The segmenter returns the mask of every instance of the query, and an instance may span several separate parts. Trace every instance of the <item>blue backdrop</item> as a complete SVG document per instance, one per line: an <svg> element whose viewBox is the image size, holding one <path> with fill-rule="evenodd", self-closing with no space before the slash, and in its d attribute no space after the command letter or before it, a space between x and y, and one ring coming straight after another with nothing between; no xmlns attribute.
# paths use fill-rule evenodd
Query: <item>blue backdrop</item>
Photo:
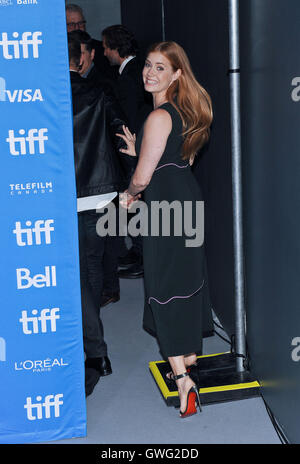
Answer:
<svg viewBox="0 0 300 464"><path fill-rule="evenodd" d="M86 435L86 419L84 385L84 362L82 337L75 179L73 153L71 97L69 78L64 0L0 0L0 109L1 113L0 136L1 169L0 182L2 215L0 233L1 261L0 273L1 291L0 330L0 443L26 443L82 436Z"/></svg>

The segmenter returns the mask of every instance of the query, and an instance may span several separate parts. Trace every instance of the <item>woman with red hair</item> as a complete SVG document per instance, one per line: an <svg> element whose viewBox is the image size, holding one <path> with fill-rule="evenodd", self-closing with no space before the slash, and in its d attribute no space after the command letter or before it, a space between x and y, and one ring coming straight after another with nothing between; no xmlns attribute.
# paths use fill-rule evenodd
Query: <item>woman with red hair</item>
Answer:
<svg viewBox="0 0 300 464"><path fill-rule="evenodd" d="M153 95L154 109L148 117L141 132L137 138L124 126L124 135L117 134L127 142L127 148L121 151L132 156L138 155L138 163L128 188L121 198L121 204L127 208L142 195L150 211L152 203L166 201L170 206L175 201L184 208L187 201L190 205L193 217L197 214L197 203L202 202L202 192L191 170L196 154L208 140L210 127L213 118L211 100L207 92L196 80L185 52L176 42L161 42L152 46L148 52L143 71L144 89ZM166 376L177 383L180 402L180 417L187 417L197 412L197 401L200 408L200 401L197 387L189 375L189 367L196 363L196 353L202 350L202 318L205 258L203 243L191 246L186 246L188 235L182 221L181 236L176 233L174 225L168 237L161 233L145 237L143 242L145 293L144 327L157 338L162 354L169 361L172 371Z"/></svg>

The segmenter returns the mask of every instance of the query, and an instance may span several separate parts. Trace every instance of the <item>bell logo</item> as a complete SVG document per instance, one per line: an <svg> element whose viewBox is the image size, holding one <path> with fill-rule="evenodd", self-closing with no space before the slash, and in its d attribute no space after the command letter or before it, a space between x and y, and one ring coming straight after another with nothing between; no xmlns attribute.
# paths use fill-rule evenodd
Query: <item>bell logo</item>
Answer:
<svg viewBox="0 0 300 464"><path fill-rule="evenodd" d="M0 361L5 362L6 360L6 343L4 338L0 337Z"/></svg>
<svg viewBox="0 0 300 464"><path fill-rule="evenodd" d="M27 419L31 421L51 418L51 413L54 412L54 417L60 417L60 408L63 404L63 394L58 394L54 395L50 394L50 395L45 396L44 403L42 396L36 396L36 403L33 403L31 397L27 397L24 407L27 411Z"/></svg>
<svg viewBox="0 0 300 464"><path fill-rule="evenodd" d="M45 274L38 274L30 278L30 270L26 268L20 268L16 269L17 281L17 287L20 291L20 289L27 289L33 286L36 288L51 287L51 286L56 287L56 266L45 266Z"/></svg>
<svg viewBox="0 0 300 464"><path fill-rule="evenodd" d="M59 313L61 308L52 308L50 309L46 308L41 310L39 316L39 311L35 309L31 311L31 316L29 316L26 310L21 311L22 317L18 320L22 325L23 334L27 335L43 333L47 333L50 325L50 332L56 332L57 326L56 322L60 317Z"/></svg>
<svg viewBox="0 0 300 464"><path fill-rule="evenodd" d="M45 143L48 139L47 132L48 134L48 129L44 128L39 129L30 129L27 136L25 138L25 130L20 128L19 133L20 137L16 137L14 130L9 130L8 134L10 135L6 139L6 141L9 145L10 154L14 156L20 155L26 155L29 149L29 154L36 154L36 141L38 145L38 154L45 154Z"/></svg>
<svg viewBox="0 0 300 464"><path fill-rule="evenodd" d="M23 32L21 40L19 40L19 32L13 32L12 35L14 40L9 40L7 32L3 32L0 36L0 45L2 48L3 58L8 60L17 59L21 59L21 52L23 59L29 59L30 55L29 54L31 49L32 53L32 57L35 59L39 58L39 47L43 42L40 38L43 32L38 31L34 32Z"/></svg>

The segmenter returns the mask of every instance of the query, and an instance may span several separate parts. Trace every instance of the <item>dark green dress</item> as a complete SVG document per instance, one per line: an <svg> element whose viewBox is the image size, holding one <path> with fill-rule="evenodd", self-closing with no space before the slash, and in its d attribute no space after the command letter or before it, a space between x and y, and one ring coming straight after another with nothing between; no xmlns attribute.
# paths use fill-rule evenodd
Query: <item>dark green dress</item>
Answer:
<svg viewBox="0 0 300 464"><path fill-rule="evenodd" d="M208 300L204 249L203 245L195 247L186 247L186 241L195 238L185 234L185 230L183 222L185 207L184 202L189 202L194 220L195 227L196 201L201 202L203 199L201 191L188 162L182 159L181 152L183 140L182 133L182 122L179 114L170 102L159 107L168 111L172 119L172 129L164 152L144 193L143 199L148 207L148 236L143 236L144 281L145 287L145 303L143 324L145 329L157 338L163 357L183 355L194 352L201 353L202 349L202 336L204 331L212 327L211 313ZM166 208L160 217L159 230L151 214L151 207L156 206L163 200L177 207L177 220L170 207L170 215ZM165 236L162 224L168 225L167 215L170 219L170 236ZM137 149L139 151L143 133L138 136ZM152 225L156 232L156 237L150 234ZM177 235L180 231L182 227L182 235ZM182 213L178 215L181 207Z"/></svg>

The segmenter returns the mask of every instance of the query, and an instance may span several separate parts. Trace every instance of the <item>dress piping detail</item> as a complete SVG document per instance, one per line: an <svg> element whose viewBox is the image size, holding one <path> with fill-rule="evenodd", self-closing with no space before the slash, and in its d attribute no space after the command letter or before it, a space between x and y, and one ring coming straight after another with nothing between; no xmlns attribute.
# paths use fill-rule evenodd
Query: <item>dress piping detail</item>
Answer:
<svg viewBox="0 0 300 464"><path fill-rule="evenodd" d="M204 278L203 281L201 285L196 291L189 295L185 296L174 296L165 301L164 302L160 301L154 297L149 297L148 300L148 304L150 304L150 300L153 300L162 305L164 305L170 302L171 300L176 299L186 299L191 297L197 293L197 292L201 290L204 284Z"/></svg>
<svg viewBox="0 0 300 464"><path fill-rule="evenodd" d="M155 171L157 171L165 167L169 166L173 166L177 167L181 169L186 168L190 165L189 164L182 166L178 165L174 163L169 163L162 165L155 169Z"/></svg>

